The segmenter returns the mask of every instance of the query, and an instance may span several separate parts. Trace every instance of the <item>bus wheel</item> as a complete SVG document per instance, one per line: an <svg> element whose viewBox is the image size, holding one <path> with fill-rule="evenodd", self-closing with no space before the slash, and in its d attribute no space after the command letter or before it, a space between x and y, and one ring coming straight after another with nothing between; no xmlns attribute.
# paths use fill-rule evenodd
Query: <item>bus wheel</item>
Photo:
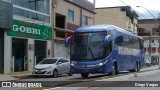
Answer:
<svg viewBox="0 0 160 90"><path fill-rule="evenodd" d="M89 74L90 73L81 73L82 78L88 78Z"/></svg>
<svg viewBox="0 0 160 90"><path fill-rule="evenodd" d="M137 61L136 64L135 72L136 70L136 72L140 71L140 65Z"/></svg>
<svg viewBox="0 0 160 90"><path fill-rule="evenodd" d="M113 64L112 66L112 70L109 74L108 72L108 75L114 75L118 74L118 72L115 64Z"/></svg>
<svg viewBox="0 0 160 90"><path fill-rule="evenodd" d="M140 69L140 64L139 66L138 62L136 62L135 67L136 68L128 71L131 72L138 72Z"/></svg>
<svg viewBox="0 0 160 90"><path fill-rule="evenodd" d="M116 73L116 69L115 65L112 65L112 70L111 75L115 75Z"/></svg>

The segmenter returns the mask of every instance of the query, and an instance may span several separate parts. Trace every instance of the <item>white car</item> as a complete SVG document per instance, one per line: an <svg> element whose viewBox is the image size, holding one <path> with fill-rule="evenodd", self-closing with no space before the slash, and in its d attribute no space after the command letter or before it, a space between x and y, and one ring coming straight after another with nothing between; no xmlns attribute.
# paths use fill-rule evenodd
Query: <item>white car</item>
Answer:
<svg viewBox="0 0 160 90"><path fill-rule="evenodd" d="M72 73L70 71L70 60L66 58L62 57L58 58L46 58L39 63L35 66L34 66L33 70L32 75L36 76L37 75L52 75L53 77L57 77L58 74L69 74L67 75L72 76Z"/></svg>

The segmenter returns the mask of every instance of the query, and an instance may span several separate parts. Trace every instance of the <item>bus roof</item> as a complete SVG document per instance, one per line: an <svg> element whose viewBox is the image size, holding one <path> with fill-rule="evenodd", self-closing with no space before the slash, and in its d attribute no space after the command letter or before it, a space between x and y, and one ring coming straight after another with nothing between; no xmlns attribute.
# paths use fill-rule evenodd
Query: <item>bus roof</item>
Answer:
<svg viewBox="0 0 160 90"><path fill-rule="evenodd" d="M102 31L106 31L114 29L120 32L124 33L137 37L141 39L143 39L143 38L132 33L126 30L125 30L113 25L105 24L107 25L95 25L87 26L83 26L75 30L75 32L78 32L76 33L81 32L91 32Z"/></svg>

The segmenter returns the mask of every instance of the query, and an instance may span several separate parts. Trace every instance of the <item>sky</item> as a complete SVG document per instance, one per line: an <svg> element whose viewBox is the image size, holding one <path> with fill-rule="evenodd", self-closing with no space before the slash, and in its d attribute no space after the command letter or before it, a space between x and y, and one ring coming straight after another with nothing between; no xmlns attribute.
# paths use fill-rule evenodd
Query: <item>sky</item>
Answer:
<svg viewBox="0 0 160 90"><path fill-rule="evenodd" d="M126 4L132 7L132 9L136 11L138 13L139 17L139 19L144 19L155 18L153 17L158 18L159 15L160 17L159 13L160 15L160 0L96 0L96 8L103 7L107 7L122 6L126 6ZM92 0L88 0L92 2L94 1ZM135 7L137 6L142 6L140 7Z"/></svg>

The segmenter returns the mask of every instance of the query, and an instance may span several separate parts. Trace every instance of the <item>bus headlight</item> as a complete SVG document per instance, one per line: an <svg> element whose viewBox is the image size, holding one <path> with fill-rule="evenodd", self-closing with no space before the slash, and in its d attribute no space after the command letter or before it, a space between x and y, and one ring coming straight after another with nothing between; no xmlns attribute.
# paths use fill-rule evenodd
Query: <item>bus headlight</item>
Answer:
<svg viewBox="0 0 160 90"><path fill-rule="evenodd" d="M101 66L107 63L109 61L107 60L104 62L102 62L98 64L95 65L100 66Z"/></svg>
<svg viewBox="0 0 160 90"><path fill-rule="evenodd" d="M96 64L96 66L101 66L105 64L102 63L98 63L100 64Z"/></svg>

